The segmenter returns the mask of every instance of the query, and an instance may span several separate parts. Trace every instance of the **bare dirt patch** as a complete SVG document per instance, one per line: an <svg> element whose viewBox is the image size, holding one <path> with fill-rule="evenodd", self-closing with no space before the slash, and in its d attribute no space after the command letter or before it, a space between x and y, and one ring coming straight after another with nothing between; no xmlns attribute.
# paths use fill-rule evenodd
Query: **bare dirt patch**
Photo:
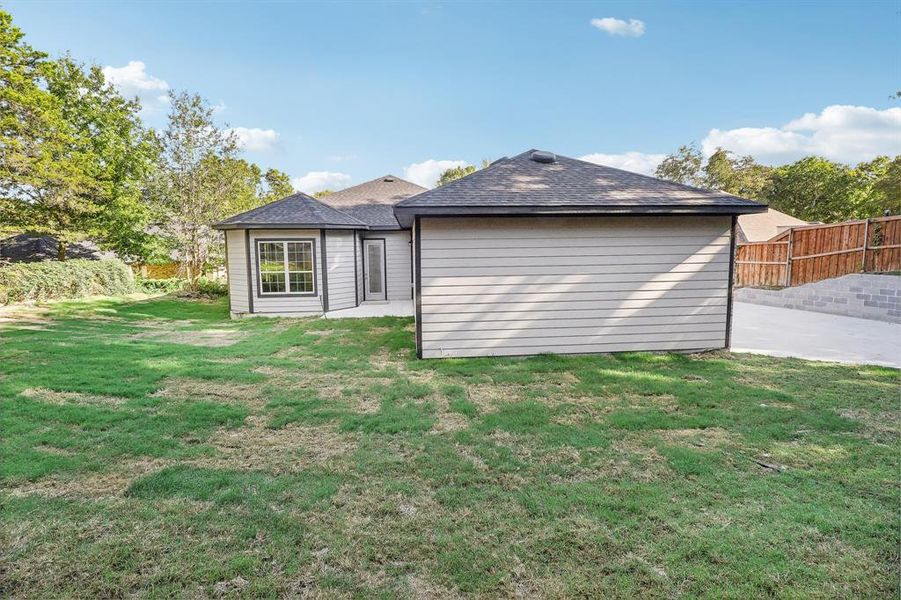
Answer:
<svg viewBox="0 0 901 600"><path fill-rule="evenodd" d="M7 328L12 328L30 330L45 330L49 328L53 321L47 316L48 310L34 307L15 307L0 307L0 330Z"/></svg>
<svg viewBox="0 0 901 600"><path fill-rule="evenodd" d="M257 404L262 402L262 392L259 384L246 384L220 380L208 380L191 378L173 377L164 380L161 388L155 392L152 396L183 399L196 399Z"/></svg>
<svg viewBox="0 0 901 600"><path fill-rule="evenodd" d="M690 445L698 447L712 447L721 446L726 444L735 443L737 434L734 434L725 429L717 427L702 429L671 429L655 430L655 434L671 443L682 445Z"/></svg>
<svg viewBox="0 0 901 600"><path fill-rule="evenodd" d="M359 446L359 434L351 432L338 432L334 425L315 426L292 424L276 429L267 427L268 417L251 416L246 419L247 426L236 429L221 429L205 442L216 450L215 456L194 461L197 465L211 468L264 470L275 475L298 472L313 466L325 466L334 471L344 471L350 468L350 462L342 459L350 457Z"/></svg>
<svg viewBox="0 0 901 600"><path fill-rule="evenodd" d="M36 399L49 404L61 405L66 404L80 404L93 405L116 406L126 403L127 399L121 397L73 392L51 390L44 388L29 388L22 391L21 394L26 397L32 399Z"/></svg>
<svg viewBox="0 0 901 600"><path fill-rule="evenodd" d="M670 472L666 460L655 448L644 445L641 437L635 437L614 441L611 446L613 457L608 459L598 466L601 475L608 477L626 477L644 483L656 481L664 477Z"/></svg>
<svg viewBox="0 0 901 600"><path fill-rule="evenodd" d="M224 347L234 345L246 337L247 333L238 330L226 329L182 330L172 330L152 329L130 335L128 339L137 340L145 340L164 343L179 344L207 347Z"/></svg>
<svg viewBox="0 0 901 600"><path fill-rule="evenodd" d="M519 395L513 391L517 389L513 386L502 386L494 384L476 384L467 387L467 394L470 401L477 406L480 412L492 412L498 409L501 405L516 401L520 399Z"/></svg>
<svg viewBox="0 0 901 600"><path fill-rule="evenodd" d="M446 600L460 598L461 594L429 579L428 577L414 574L409 576L407 581L410 593L410 598L418 600L428 600L432 599L439 600Z"/></svg>
<svg viewBox="0 0 901 600"><path fill-rule="evenodd" d="M901 431L901 413L896 411L892 412L875 411L864 409L852 408L848 408L837 411L840 416L863 424L868 431L864 435L867 437L876 437L897 436Z"/></svg>
<svg viewBox="0 0 901 600"><path fill-rule="evenodd" d="M9 485L6 489L14 496L21 497L33 494L38 494L49 498L60 497L91 498L95 499L121 497L133 481L158 470L172 463L172 461L163 459L139 459L119 462L115 470L99 473L72 473L51 475L34 482L23 482Z"/></svg>

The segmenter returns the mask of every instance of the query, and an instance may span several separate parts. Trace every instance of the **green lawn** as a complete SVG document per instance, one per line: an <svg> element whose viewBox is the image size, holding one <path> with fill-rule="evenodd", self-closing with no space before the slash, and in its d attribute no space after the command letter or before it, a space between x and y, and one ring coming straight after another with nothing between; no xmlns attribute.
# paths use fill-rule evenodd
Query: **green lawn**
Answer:
<svg viewBox="0 0 901 600"><path fill-rule="evenodd" d="M98 300L58 304L0 325L0 597L220 595L361 597L534 596L897 597L899 557L899 371L874 367L857 367L739 355L625 355L416 361L411 319L229 321L225 302L208 303L161 298L146 300Z"/></svg>

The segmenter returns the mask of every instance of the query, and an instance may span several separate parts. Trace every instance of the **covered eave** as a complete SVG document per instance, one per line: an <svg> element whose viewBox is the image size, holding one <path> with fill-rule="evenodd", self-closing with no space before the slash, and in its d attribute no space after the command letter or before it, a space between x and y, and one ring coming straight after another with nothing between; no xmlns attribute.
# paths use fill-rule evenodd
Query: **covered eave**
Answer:
<svg viewBox="0 0 901 600"><path fill-rule="evenodd" d="M678 206L670 204L641 204L643 205L593 206L460 206L395 206L395 216L403 227L411 227L415 217L515 216L643 216L647 215L712 216L720 215L729 216L766 212L766 205L712 205L708 206L696 205L686 205Z"/></svg>
<svg viewBox="0 0 901 600"><path fill-rule="evenodd" d="M212 227L217 230L270 229L319 229L366 230L371 229L367 226L362 224L343 224L321 223L287 223L283 222L269 223L221 222L213 225Z"/></svg>

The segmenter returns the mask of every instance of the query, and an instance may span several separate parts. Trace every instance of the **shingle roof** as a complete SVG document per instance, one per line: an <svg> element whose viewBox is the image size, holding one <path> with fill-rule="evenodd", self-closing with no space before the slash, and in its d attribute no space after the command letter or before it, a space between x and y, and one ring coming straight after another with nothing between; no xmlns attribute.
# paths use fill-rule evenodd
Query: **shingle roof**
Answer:
<svg viewBox="0 0 901 600"><path fill-rule="evenodd" d="M719 191L705 190L558 155L553 162L538 162L532 159L533 149L511 158L502 159L465 177L400 202L394 211L402 224L410 224L414 215L536 214L563 213L632 214L711 214L740 214L761 212L766 209L765 205Z"/></svg>
<svg viewBox="0 0 901 600"><path fill-rule="evenodd" d="M213 225L217 229L274 228L318 228L367 229L367 224L346 213L331 207L305 194L299 192L282 199L231 217Z"/></svg>
<svg viewBox="0 0 901 600"><path fill-rule="evenodd" d="M391 175L387 175L325 196L320 201L348 214L365 223L372 229L401 229L400 225L395 217L393 206L402 200L428 190L423 187Z"/></svg>
<svg viewBox="0 0 901 600"><path fill-rule="evenodd" d="M740 216L738 220L738 228L739 242L761 242L769 240L789 228L806 225L807 222L771 208L764 213Z"/></svg>

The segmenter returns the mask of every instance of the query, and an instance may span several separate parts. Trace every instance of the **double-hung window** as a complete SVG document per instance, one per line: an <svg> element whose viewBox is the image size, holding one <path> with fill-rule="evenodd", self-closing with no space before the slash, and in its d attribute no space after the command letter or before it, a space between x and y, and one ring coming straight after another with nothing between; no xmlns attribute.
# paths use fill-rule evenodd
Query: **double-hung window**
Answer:
<svg viewBox="0 0 901 600"><path fill-rule="evenodd" d="M315 294L315 279L314 242L310 240L282 240L257 240L257 258L260 295L293 294Z"/></svg>

